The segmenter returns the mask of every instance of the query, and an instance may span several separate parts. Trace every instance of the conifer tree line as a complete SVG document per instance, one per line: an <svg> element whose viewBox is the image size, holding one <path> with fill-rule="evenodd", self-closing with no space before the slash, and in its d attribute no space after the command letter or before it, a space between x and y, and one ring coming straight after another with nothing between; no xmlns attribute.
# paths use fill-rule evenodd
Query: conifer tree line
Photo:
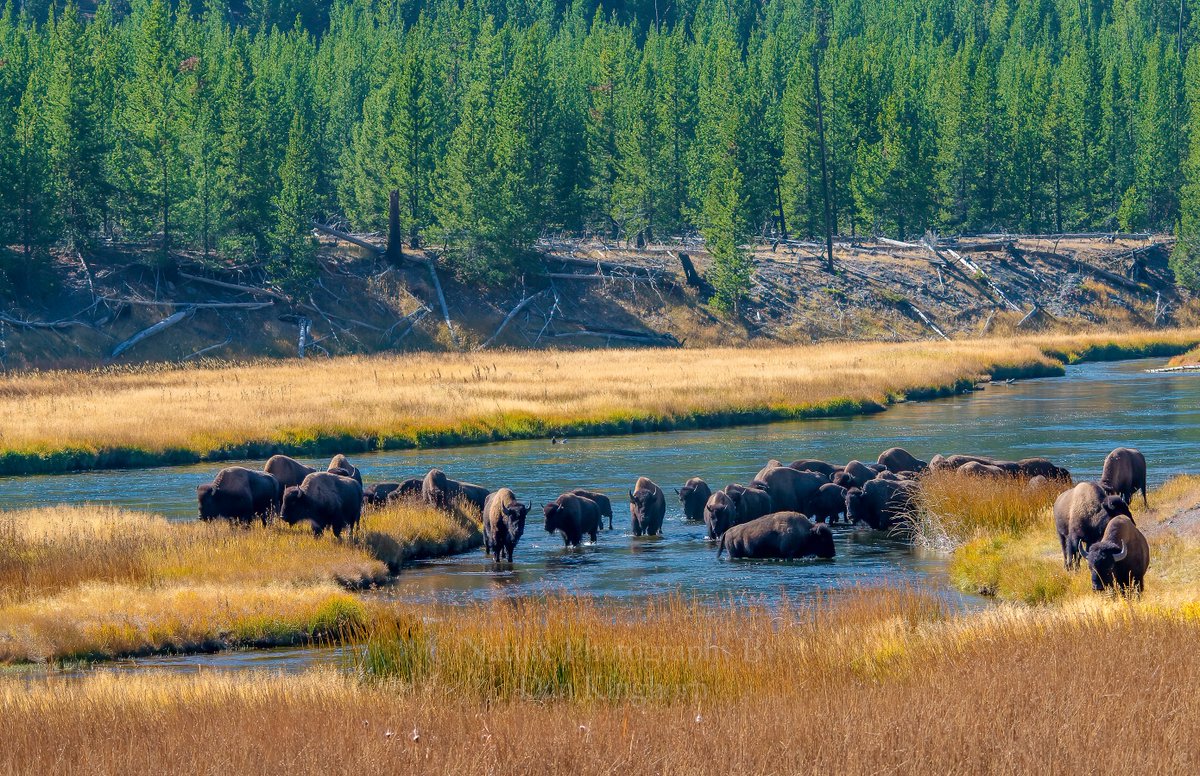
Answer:
<svg viewBox="0 0 1200 776"><path fill-rule="evenodd" d="M407 244L436 246L460 276L491 284L520 272L539 234L593 234L633 242L698 231L708 241L718 302L735 303L752 270L741 246L754 236L822 237L827 220L833 233L906 237L932 230L944 233L1180 230L1175 267L1181 280L1200 288L1200 28L1190 0L688 0L673 3L536 0L355 0L227 4L220 0L122 0L93 7L9 0L0 16L0 245L8 246L0 267L14 283L54 249L87 251L107 241L151 245L166 265L178 251L262 262L280 283L303 283L313 270L312 218L344 222L357 231L387 230L389 192L399 191L401 225Z"/></svg>

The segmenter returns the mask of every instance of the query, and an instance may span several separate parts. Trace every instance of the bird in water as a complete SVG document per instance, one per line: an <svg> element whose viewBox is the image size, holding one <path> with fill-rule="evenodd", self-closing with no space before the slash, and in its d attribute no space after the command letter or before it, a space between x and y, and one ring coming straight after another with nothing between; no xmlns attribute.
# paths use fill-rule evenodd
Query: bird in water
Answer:
<svg viewBox="0 0 1200 776"><path fill-rule="evenodd" d="M552 436L551 443L556 445L561 444L565 445L567 441L565 437L561 438L556 436Z"/></svg>

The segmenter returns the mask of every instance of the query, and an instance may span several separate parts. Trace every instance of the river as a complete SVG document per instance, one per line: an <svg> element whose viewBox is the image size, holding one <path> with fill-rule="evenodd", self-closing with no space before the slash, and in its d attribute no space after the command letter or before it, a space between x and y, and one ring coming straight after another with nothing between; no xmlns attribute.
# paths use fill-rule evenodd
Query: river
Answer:
<svg viewBox="0 0 1200 776"><path fill-rule="evenodd" d="M700 525L685 523L671 489L692 476L703 476L715 489L731 481L747 482L767 459L873 460L880 451L897 444L926 459L935 453L970 452L1013 458L1042 455L1068 467L1078 479L1096 478L1106 452L1120 445L1138 446L1146 455L1152 484L1181 472L1200 472L1200 374L1148 374L1160 359L1070 366L1066 376L988 385L984 390L934 401L903 403L877 415L717 429L574 439L558 446L546 441L522 441L448 449L375 453L353 457L368 482L417 476L436 464L455 477L494 487L506 485L537 506L572 486L602 490L613 497L617 530L603 532L596 545L567 551L558 537L544 533L536 507L513 566L496 568L479 553L416 564L403 572L395 585L372 595L414 601L458 603L545 592L585 593L628 600L669 590L715 599L802 597L817 590L862 583L912 584L956 597L944 584L944 558L924 554L879 533L836 527L837 560L790 563L717 562ZM219 465L206 465L0 479L0 509L59 503L104 503L154 511L176 520L195 516L194 486L210 478ZM651 477L671 495L663 538L635 538L629 533L625 491L642 475Z"/></svg>

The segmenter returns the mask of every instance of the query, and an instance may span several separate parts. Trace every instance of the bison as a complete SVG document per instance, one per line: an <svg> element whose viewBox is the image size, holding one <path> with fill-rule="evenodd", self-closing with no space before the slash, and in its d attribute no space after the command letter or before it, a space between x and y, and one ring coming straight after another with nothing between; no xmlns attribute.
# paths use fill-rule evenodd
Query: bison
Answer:
<svg viewBox="0 0 1200 776"><path fill-rule="evenodd" d="M495 562L500 562L502 555L507 562L513 562L513 552L524 531L528 509L527 505L518 501L513 491L508 488L502 488L486 497L483 513L484 554L490 554Z"/></svg>
<svg viewBox="0 0 1200 776"><path fill-rule="evenodd" d="M485 501L490 492L482 486L462 482L448 478L442 470L435 468L429 471L422 482L422 498L432 506L444 509L449 508L457 498L462 498L472 504L482 513Z"/></svg>
<svg viewBox="0 0 1200 776"><path fill-rule="evenodd" d="M777 511L791 511L808 512L812 501L816 496L820 488L826 481L822 475L811 472L804 472L788 467L776 467L761 474L752 484L770 494L772 510Z"/></svg>
<svg viewBox="0 0 1200 776"><path fill-rule="evenodd" d="M729 527L738 524L738 506L729 495L725 489L712 494L706 503L703 517L709 539L718 539Z"/></svg>
<svg viewBox="0 0 1200 776"><path fill-rule="evenodd" d="M928 463L917 458L903 448L893 447L883 452L878 456L877 463L883 466L889 471L896 474L905 472L920 473L928 469Z"/></svg>
<svg viewBox="0 0 1200 776"><path fill-rule="evenodd" d="M769 493L757 487L746 487L736 483L725 486L724 490L734 502L738 512L738 523L747 522L775 511Z"/></svg>
<svg viewBox="0 0 1200 776"><path fill-rule="evenodd" d="M878 472L857 460L853 460L845 465L843 472L850 478L851 485L844 487L856 487L861 489L865 484L876 477ZM844 484L840 482L837 484Z"/></svg>
<svg viewBox="0 0 1200 776"><path fill-rule="evenodd" d="M1015 462L1021 476L1030 479L1040 476L1048 480L1060 480L1068 483L1072 480L1069 470L1058 466L1045 458L1037 457L1020 459Z"/></svg>
<svg viewBox="0 0 1200 776"><path fill-rule="evenodd" d="M422 499L424 479L420 477L407 478L399 483L396 488L390 491L387 496L387 501L389 504L396 503L402 500L415 500Z"/></svg>
<svg viewBox="0 0 1200 776"><path fill-rule="evenodd" d="M601 517L608 517L609 521L609 530L612 530L613 511L612 510L611 501L608 496L597 492L583 489L576 489L569 492L578 496L589 499L597 504ZM601 520L601 527L603 527L603 520Z"/></svg>
<svg viewBox="0 0 1200 776"><path fill-rule="evenodd" d="M1077 568L1087 546L1099 541L1102 537L1108 522L1117 515L1131 516L1127 503L1119 497L1106 495L1104 489L1097 482L1083 482L1057 496L1053 508L1054 519L1064 558L1064 565L1068 570Z"/></svg>
<svg viewBox="0 0 1200 776"><path fill-rule="evenodd" d="M1130 518L1118 514L1108 522L1101 539L1088 548L1086 558L1092 577L1093 590L1099 591L1116 587L1123 594L1131 590L1140 594L1144 588L1144 577L1149 564L1149 548L1146 538Z"/></svg>
<svg viewBox="0 0 1200 776"><path fill-rule="evenodd" d="M1136 449L1123 447L1115 449L1109 453L1104 462L1100 484L1108 493L1119 495L1128 503L1137 491L1141 491L1144 505L1148 506L1146 490L1147 467L1144 455Z"/></svg>
<svg viewBox="0 0 1200 776"><path fill-rule="evenodd" d="M601 524L600 507L590 499L570 493L565 493L549 504L543 506L546 533L560 532L567 547L580 545L585 534L589 535L592 542L596 542Z"/></svg>
<svg viewBox="0 0 1200 776"><path fill-rule="evenodd" d="M359 469L351 464L344 454L339 453L332 458L327 468L329 472L339 473L353 478L362 486L362 478Z"/></svg>
<svg viewBox="0 0 1200 776"><path fill-rule="evenodd" d="M849 489L846 495L846 518L849 523L863 523L878 531L888 528L910 510L916 487L914 482L901 480L897 481L875 479L868 482L860 489Z"/></svg>
<svg viewBox="0 0 1200 776"><path fill-rule="evenodd" d="M731 558L771 558L792 559L805 556L815 556L821 558L835 558L835 548L832 533L828 525L821 523L815 524L804 515L796 512L785 511L775 513L729 528L719 539L718 560L727 549Z"/></svg>
<svg viewBox="0 0 1200 776"><path fill-rule="evenodd" d="M278 481L270 474L236 466L222 469L211 483L198 486L196 490L199 509L199 519L204 520L225 518L248 525L256 517L260 518L265 526L271 513L277 511L280 507L282 491Z"/></svg>
<svg viewBox="0 0 1200 776"><path fill-rule="evenodd" d="M685 519L691 521L700 521L704 519L705 508L712 494L711 489L703 479L694 477L687 480L683 487L676 490L680 501L683 506Z"/></svg>
<svg viewBox="0 0 1200 776"><path fill-rule="evenodd" d="M335 537L340 538L343 530L353 531L359 521L363 504L362 487L357 481L350 477L328 472L314 472L306 477L300 485L290 487L284 492L281 513L281 517L289 526L305 520L311 524L315 535L320 536L326 528L331 529Z"/></svg>
<svg viewBox="0 0 1200 776"><path fill-rule="evenodd" d="M810 515L817 522L836 522L839 516L846 511L846 499L847 489L832 483L825 483L820 487L816 496L811 503Z"/></svg>
<svg viewBox="0 0 1200 776"><path fill-rule="evenodd" d="M639 477L633 489L629 493L632 530L635 536L648 535L661 535L666 508L665 496L659 486L646 477Z"/></svg>
<svg viewBox="0 0 1200 776"><path fill-rule="evenodd" d="M301 484L306 476L317 470L305 465L286 455L273 455L265 464L263 470L275 477L283 489Z"/></svg>
<svg viewBox="0 0 1200 776"><path fill-rule="evenodd" d="M827 479L831 479L839 469L839 468L827 462L814 459L800 459L791 462L788 466L799 471L806 471L822 475Z"/></svg>

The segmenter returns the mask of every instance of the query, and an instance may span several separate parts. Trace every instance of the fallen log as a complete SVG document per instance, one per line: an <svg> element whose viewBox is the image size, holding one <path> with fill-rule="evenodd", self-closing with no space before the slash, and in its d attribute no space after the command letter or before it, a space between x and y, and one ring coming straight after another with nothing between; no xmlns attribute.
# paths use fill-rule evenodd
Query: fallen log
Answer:
<svg viewBox="0 0 1200 776"><path fill-rule="evenodd" d="M1021 328L1041 311L1041 308L1035 304L1031 310L1016 324L1015 328Z"/></svg>
<svg viewBox="0 0 1200 776"><path fill-rule="evenodd" d="M516 315L527 306L538 298L544 295L546 291L542 291L530 296L523 297L519 302L508 314L503 320L490 338L476 348L476 350L482 350L488 347L502 332Z"/></svg>
<svg viewBox="0 0 1200 776"><path fill-rule="evenodd" d="M269 289L254 287L212 279L179 271L179 276L186 280L224 289L255 295L266 296L283 301L289 301L283 294Z"/></svg>
<svg viewBox="0 0 1200 776"><path fill-rule="evenodd" d="M146 339L152 337L194 315L195 309L187 308L179 311L143 330L116 346L110 355L110 359L116 358Z"/></svg>
<svg viewBox="0 0 1200 776"><path fill-rule="evenodd" d="M634 341L649 345L679 347L679 341L672 337L608 333L600 331L581 330L574 332L557 333L551 336L558 338L563 338L585 336L593 336L613 340Z"/></svg>
<svg viewBox="0 0 1200 776"><path fill-rule="evenodd" d="M202 348L180 359L180 361L186 361L201 355L226 346L232 342L232 336L222 342Z"/></svg>
<svg viewBox="0 0 1200 776"><path fill-rule="evenodd" d="M1131 291L1142 293L1149 293L1151 289L1142 284L1119 275L1086 263L1060 253L1048 251L1024 250L1014 246L1013 251L1050 261L1056 261L1078 271L1091 274L1096 277Z"/></svg>
<svg viewBox="0 0 1200 776"><path fill-rule="evenodd" d="M31 329L63 329L77 326L92 327L88 322L72 319L67 319L47 322L22 320L4 313L0 313L0 320L14 326Z"/></svg>
<svg viewBox="0 0 1200 776"><path fill-rule="evenodd" d="M453 342L457 346L459 341L451 320L447 304L434 262L427 259L426 263L444 318L446 324Z"/></svg>
<svg viewBox="0 0 1200 776"><path fill-rule="evenodd" d="M598 272L609 271L621 271L635 274L640 272L653 276L666 276L670 274L664 269L635 264L631 264L598 259L588 259L569 256L550 255L545 257L543 261L554 261L569 265L586 266L596 268Z"/></svg>
<svg viewBox="0 0 1200 776"><path fill-rule="evenodd" d="M315 230L329 235L353 244L380 255L385 254L386 249L376 245L364 239L329 226L313 221L312 226Z"/></svg>
<svg viewBox="0 0 1200 776"><path fill-rule="evenodd" d="M177 307L191 309L234 309L257 310L272 306L275 302L191 302L157 301L112 297L99 297L99 301L139 306L162 307Z"/></svg>

